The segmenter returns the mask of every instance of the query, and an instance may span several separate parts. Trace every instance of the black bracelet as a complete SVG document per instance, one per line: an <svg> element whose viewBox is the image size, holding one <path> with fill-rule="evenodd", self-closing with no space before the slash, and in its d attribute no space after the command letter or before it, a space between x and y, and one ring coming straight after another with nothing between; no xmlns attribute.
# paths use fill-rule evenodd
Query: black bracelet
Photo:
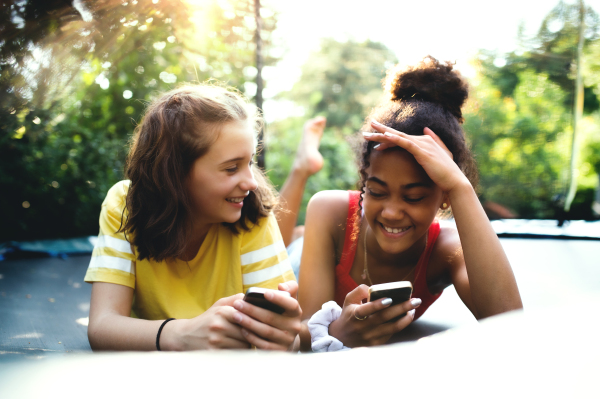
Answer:
<svg viewBox="0 0 600 399"><path fill-rule="evenodd" d="M156 339L156 347L157 351L161 351L160 345L159 340L160 342L161 331L162 333L163 328L169 321L176 320L175 318L168 318L162 323L158 330L157 336Z"/></svg>

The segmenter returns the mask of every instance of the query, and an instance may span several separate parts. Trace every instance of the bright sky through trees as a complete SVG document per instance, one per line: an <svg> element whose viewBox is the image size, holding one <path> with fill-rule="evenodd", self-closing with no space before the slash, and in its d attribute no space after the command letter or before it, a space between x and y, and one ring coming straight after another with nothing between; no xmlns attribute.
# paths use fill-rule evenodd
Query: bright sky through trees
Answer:
<svg viewBox="0 0 600 399"><path fill-rule="evenodd" d="M321 38L332 37L341 41L351 38L358 41L369 39L381 42L395 52L400 62L410 64L429 54L439 59L457 61L457 68L467 76L473 74L467 62L479 49L496 50L501 54L518 49L517 33L520 23L524 24L526 37L531 37L537 32L543 19L557 4L559 0L508 0L491 2L478 0L440 0L422 1L390 0L370 0L366 2L307 0L300 2L272 0L261 1L279 12L276 34L287 51L278 66L267 68L263 74L267 82L266 98L271 97L278 92L291 89L300 74L300 67L306 60L310 52L318 48ZM279 119L274 113L288 113L283 106L272 101L265 103L265 113L268 120ZM600 12L600 0L585 0L585 4L593 7L596 12Z"/></svg>

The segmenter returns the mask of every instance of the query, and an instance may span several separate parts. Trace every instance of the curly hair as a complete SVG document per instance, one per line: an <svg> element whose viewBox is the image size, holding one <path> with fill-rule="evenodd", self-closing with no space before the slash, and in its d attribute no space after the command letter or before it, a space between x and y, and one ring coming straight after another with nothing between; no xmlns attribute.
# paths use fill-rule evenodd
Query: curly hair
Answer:
<svg viewBox="0 0 600 399"><path fill-rule="evenodd" d="M191 228L190 216L192 207L185 181L195 160L203 156L218 138L221 126L230 122L243 121L251 124L257 131L263 123L260 113L239 94L231 89L214 85L187 85L164 93L148 105L141 122L135 130L128 157L125 172L131 182L126 198L126 206L123 212L120 231L124 232L128 240L137 247L140 261L146 258L160 261L181 256L189 239ZM267 216L278 204L276 192L268 180L257 167L252 167L258 188L250 193L244 201L241 217L236 223L223 223L237 235L240 229L249 230L247 221L256 224L259 218Z"/></svg>
<svg viewBox="0 0 600 399"><path fill-rule="evenodd" d="M463 119L461 109L468 96L468 85L459 72L453 69L453 64L449 62L442 63L429 55L416 65L404 68L397 65L389 70L384 81L384 86L390 97L372 111L365 121L362 131L374 132L369 123L374 119L387 126L410 135L423 135L424 127L429 127L444 143L452 154L455 162L475 188L478 183L478 174L474 158L466 141L464 132L461 126ZM357 153L360 177L358 188L364 195L367 176L366 170L370 165L370 154L376 142L361 140ZM360 197L358 213L362 212L362 196Z"/></svg>

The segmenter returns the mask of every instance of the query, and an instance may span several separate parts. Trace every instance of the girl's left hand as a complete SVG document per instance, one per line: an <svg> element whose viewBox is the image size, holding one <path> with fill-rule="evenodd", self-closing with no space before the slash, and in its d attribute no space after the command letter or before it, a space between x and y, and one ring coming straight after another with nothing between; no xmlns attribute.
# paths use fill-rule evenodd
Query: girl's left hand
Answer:
<svg viewBox="0 0 600 399"><path fill-rule="evenodd" d="M289 281L279 285L279 290L290 292L290 297L281 295L276 292L267 291L264 296L269 301L280 306L286 310L281 315L274 312L260 308L242 300L235 301L233 307L245 315L238 313L233 319L242 327L242 333L248 342L260 349L271 350L299 350L299 344L298 335L301 328L301 319L302 311L296 298L298 289L297 281Z"/></svg>
<svg viewBox="0 0 600 399"><path fill-rule="evenodd" d="M362 133L365 139L371 141L376 141L382 144L376 149L381 150L394 146L398 146L410 152L432 180L445 192L449 192L454 188L463 183L468 182L468 180L453 160L452 155L445 145L433 131L426 127L423 136L416 136L407 134L385 126L375 121L371 122L372 127L380 133Z"/></svg>

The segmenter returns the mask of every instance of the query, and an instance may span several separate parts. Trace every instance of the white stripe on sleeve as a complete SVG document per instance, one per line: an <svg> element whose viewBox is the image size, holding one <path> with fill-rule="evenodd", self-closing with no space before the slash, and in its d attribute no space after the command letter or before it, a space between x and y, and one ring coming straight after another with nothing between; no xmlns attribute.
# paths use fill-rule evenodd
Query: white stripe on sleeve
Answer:
<svg viewBox="0 0 600 399"><path fill-rule="evenodd" d="M276 265L272 266L268 268L248 273L242 275L244 285L251 285L258 284L262 282L266 281L279 276L283 276L286 272L292 270L291 265L289 259L285 259L285 260Z"/></svg>
<svg viewBox="0 0 600 399"><path fill-rule="evenodd" d="M124 253L133 254L130 243L128 241L122 240L111 236L103 235L98 238L95 246L98 248L103 247L107 247Z"/></svg>
<svg viewBox="0 0 600 399"><path fill-rule="evenodd" d="M242 266L262 261L278 254L281 252L286 250L283 240L280 240L268 246L262 248L258 250L252 251L241 255L241 264Z"/></svg>
<svg viewBox="0 0 600 399"><path fill-rule="evenodd" d="M93 256L90 261L89 268L103 268L119 270L133 274L136 274L132 267L132 261L126 259L110 256L102 255L100 256Z"/></svg>

